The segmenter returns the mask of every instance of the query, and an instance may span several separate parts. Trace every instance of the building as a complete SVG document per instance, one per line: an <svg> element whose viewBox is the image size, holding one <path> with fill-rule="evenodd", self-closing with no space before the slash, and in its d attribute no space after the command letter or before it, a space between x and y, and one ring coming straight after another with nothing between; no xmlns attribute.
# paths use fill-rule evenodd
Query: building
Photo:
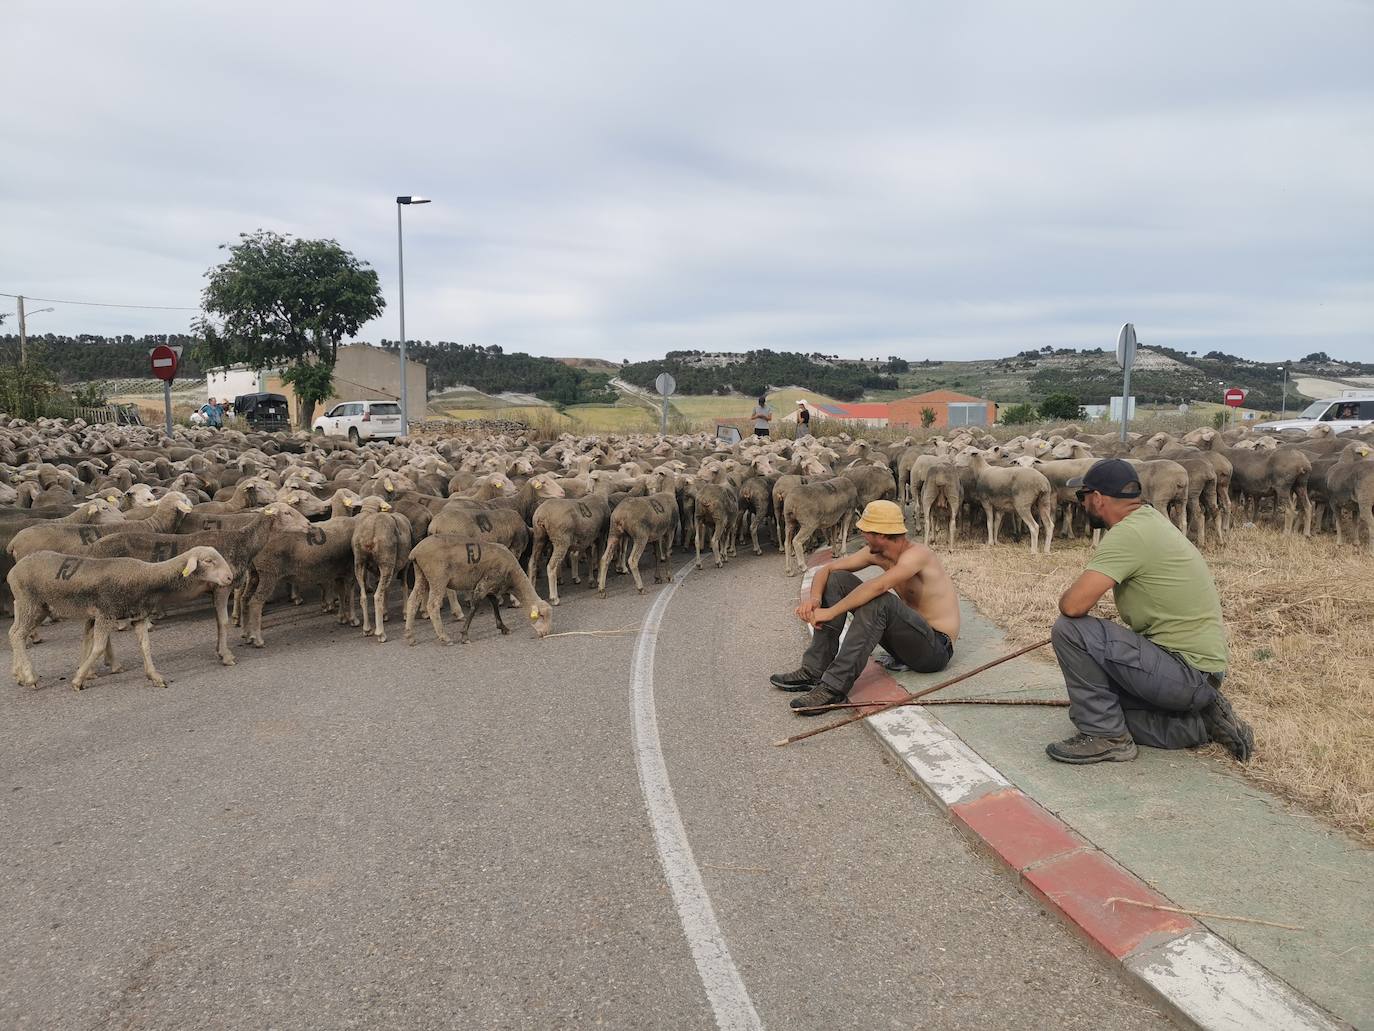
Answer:
<svg viewBox="0 0 1374 1031"><path fill-rule="evenodd" d="M399 400L399 361L396 353L364 344L351 344L339 347L333 379L334 393L312 413L316 417L337 401L366 400ZM261 392L279 393L287 397L293 424L298 424L298 401L294 392L281 378L281 369L270 369L256 372L242 365L208 371L206 386L207 397L230 399L241 394ZM424 364L407 359L408 418L413 421L425 419L427 410L427 369Z"/></svg>
<svg viewBox="0 0 1374 1031"><path fill-rule="evenodd" d="M997 420L997 406L995 402L947 390L935 390L892 402L887 406L890 410L888 425L915 428L922 427L922 411L929 408L935 415L932 427L943 429L952 427L992 425Z"/></svg>
<svg viewBox="0 0 1374 1031"><path fill-rule="evenodd" d="M885 403L866 403L808 402L807 407L811 410L813 420L823 419L872 428L886 427L889 423L889 405ZM783 416L781 422L796 423L799 410L795 405L792 411Z"/></svg>

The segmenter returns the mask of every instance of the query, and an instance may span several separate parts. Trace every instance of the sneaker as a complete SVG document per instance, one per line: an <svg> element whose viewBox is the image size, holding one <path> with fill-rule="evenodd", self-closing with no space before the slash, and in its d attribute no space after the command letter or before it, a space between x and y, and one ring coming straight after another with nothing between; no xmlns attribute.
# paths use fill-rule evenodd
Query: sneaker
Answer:
<svg viewBox="0 0 1374 1031"><path fill-rule="evenodd" d="M793 672L776 674L770 677L770 683L775 687L784 691L795 692L808 691L815 687L818 678L803 668L799 668Z"/></svg>
<svg viewBox="0 0 1374 1031"><path fill-rule="evenodd" d="M1199 712L1211 740L1222 745L1241 763L1248 761L1254 751L1254 740L1252 728L1235 714L1229 702L1218 689L1213 701Z"/></svg>
<svg viewBox="0 0 1374 1031"><path fill-rule="evenodd" d="M818 707L846 701L846 696L823 686L817 685L803 695L793 700L790 704L793 711L802 716L811 716L820 715L827 711Z"/></svg>
<svg viewBox="0 0 1374 1031"><path fill-rule="evenodd" d="M1087 764L1105 761L1134 761L1138 753L1136 744L1129 735L1114 737L1100 737L1079 733L1073 737L1048 745L1045 750L1051 759L1072 764Z"/></svg>

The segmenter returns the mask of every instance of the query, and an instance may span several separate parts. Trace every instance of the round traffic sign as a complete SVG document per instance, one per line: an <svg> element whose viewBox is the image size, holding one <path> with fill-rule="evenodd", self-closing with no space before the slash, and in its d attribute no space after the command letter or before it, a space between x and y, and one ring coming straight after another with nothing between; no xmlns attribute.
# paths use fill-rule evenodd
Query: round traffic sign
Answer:
<svg viewBox="0 0 1374 1031"><path fill-rule="evenodd" d="M1234 407L1238 407L1242 405L1248 393L1243 388L1228 388L1224 394L1224 402L1227 406Z"/></svg>
<svg viewBox="0 0 1374 1031"><path fill-rule="evenodd" d="M659 375L656 379L655 384L657 391L664 397L670 396L674 393L676 385L674 377L670 374L665 372Z"/></svg>
<svg viewBox="0 0 1374 1031"><path fill-rule="evenodd" d="M170 382L175 378L179 363L177 353L173 348L166 345L158 345L150 351L150 359L152 375L159 379Z"/></svg>

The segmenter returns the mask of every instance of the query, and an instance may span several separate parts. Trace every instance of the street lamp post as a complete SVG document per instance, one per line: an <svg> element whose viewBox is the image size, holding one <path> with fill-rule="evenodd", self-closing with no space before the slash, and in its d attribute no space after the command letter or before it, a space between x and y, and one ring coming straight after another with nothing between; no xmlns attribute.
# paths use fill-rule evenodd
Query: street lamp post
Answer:
<svg viewBox="0 0 1374 1031"><path fill-rule="evenodd" d="M419 196L396 196L398 239L398 276L399 298L400 340L399 351L400 375L401 434L405 436L408 432L408 402L404 298L404 277L402 219L402 206L431 203L429 199Z"/></svg>
<svg viewBox="0 0 1374 1031"><path fill-rule="evenodd" d="M1281 367L1283 376L1282 383L1281 418L1286 418L1286 384L1288 365L1285 361Z"/></svg>
<svg viewBox="0 0 1374 1031"><path fill-rule="evenodd" d="M26 366L27 338L26 322L28 317L45 312L56 311L51 307L38 309L26 313L25 306L25 299L21 294L17 299L17 310L20 341L20 367Z"/></svg>

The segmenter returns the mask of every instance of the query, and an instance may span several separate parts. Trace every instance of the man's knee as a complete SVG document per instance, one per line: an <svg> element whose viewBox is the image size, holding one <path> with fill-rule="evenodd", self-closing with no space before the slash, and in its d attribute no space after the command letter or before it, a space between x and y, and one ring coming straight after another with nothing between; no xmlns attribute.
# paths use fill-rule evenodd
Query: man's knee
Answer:
<svg viewBox="0 0 1374 1031"><path fill-rule="evenodd" d="M861 579L852 572L840 570L831 572L827 578L822 601L825 606L832 605L850 593L862 583Z"/></svg>
<svg viewBox="0 0 1374 1031"><path fill-rule="evenodd" d="M1056 645L1068 644L1081 646L1083 638L1082 633L1082 626L1092 617L1070 617L1061 613L1054 623L1051 632L1052 643Z"/></svg>

